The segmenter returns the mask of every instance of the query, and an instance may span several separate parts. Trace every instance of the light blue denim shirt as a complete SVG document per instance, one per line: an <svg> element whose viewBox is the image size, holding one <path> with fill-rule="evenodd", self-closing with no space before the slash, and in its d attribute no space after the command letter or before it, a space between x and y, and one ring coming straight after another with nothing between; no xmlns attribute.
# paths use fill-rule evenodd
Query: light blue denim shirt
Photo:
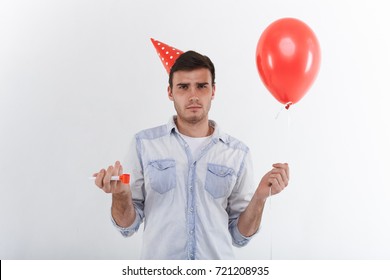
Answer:
<svg viewBox="0 0 390 280"><path fill-rule="evenodd" d="M252 197L254 190L252 163L248 147L238 140L220 131L215 122L210 121L210 125L215 128L210 142L202 150L197 158L193 158L189 146L179 134L173 117L168 124L139 132L133 139L128 159L131 176L131 188L134 204L137 213L135 222L128 228L120 227L111 219L123 236L128 237L135 233L144 221L143 243L141 257L143 259L234 259L233 245L240 247L246 245L251 239L240 234L237 227L238 216L245 210Z"/></svg>

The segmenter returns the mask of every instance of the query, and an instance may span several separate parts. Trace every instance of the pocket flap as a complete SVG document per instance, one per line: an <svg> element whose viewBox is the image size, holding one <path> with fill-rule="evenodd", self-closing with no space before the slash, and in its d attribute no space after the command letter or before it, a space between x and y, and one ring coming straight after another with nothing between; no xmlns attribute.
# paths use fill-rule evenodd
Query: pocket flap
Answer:
<svg viewBox="0 0 390 280"><path fill-rule="evenodd" d="M230 175L234 173L234 170L228 167L220 165L214 164L210 164L209 162L208 166L208 170L212 173L216 175L222 177L226 177L224 176Z"/></svg>
<svg viewBox="0 0 390 280"><path fill-rule="evenodd" d="M167 159L165 160L158 160L150 162L150 166L151 165L155 168L159 170L164 170L173 167L175 167L175 160Z"/></svg>

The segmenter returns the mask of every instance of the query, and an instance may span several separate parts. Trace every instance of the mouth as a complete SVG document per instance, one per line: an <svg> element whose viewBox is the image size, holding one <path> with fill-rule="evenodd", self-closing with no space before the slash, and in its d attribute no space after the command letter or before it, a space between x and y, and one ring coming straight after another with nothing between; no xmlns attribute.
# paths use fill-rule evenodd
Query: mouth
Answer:
<svg viewBox="0 0 390 280"><path fill-rule="evenodd" d="M190 110L200 109L203 107L199 105L192 105L185 107Z"/></svg>

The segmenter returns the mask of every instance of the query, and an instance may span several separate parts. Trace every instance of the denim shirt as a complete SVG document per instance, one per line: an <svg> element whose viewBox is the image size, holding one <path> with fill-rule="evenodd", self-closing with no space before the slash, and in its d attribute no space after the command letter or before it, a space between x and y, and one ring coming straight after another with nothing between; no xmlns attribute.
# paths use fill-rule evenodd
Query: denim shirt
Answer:
<svg viewBox="0 0 390 280"><path fill-rule="evenodd" d="M209 121L214 130L211 140L202 150L197 158L193 158L189 146L179 134L173 117L168 124L139 132L133 139L128 157L131 175L131 190L136 213L136 218L133 224L127 228L119 227L112 218L114 226L126 237L130 236L138 230L141 223L144 222L144 229L141 259L234 259L233 245L239 247L246 245L252 237L244 237L237 228L237 221L241 212L245 210L252 197L254 190L252 164L248 147L238 140L220 131L215 122Z"/></svg>

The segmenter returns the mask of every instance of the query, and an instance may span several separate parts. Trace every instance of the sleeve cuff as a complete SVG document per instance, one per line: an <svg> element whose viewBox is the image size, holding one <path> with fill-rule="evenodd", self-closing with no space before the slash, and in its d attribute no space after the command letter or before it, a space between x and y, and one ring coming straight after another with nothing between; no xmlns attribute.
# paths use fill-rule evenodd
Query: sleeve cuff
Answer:
<svg viewBox="0 0 390 280"><path fill-rule="evenodd" d="M112 216L112 213L110 213L112 223L117 230L121 233L123 237L128 237L132 236L135 232L137 232L142 221L137 211L136 212L136 217L133 223L133 224L128 227L125 228L120 226L117 224Z"/></svg>
<svg viewBox="0 0 390 280"><path fill-rule="evenodd" d="M233 221L232 221L229 227L230 232L232 237L233 243L234 246L238 247L242 247L248 244L251 239L259 232L260 228L252 235L248 237L241 234L239 230L237 225L238 221L238 218L237 218Z"/></svg>

